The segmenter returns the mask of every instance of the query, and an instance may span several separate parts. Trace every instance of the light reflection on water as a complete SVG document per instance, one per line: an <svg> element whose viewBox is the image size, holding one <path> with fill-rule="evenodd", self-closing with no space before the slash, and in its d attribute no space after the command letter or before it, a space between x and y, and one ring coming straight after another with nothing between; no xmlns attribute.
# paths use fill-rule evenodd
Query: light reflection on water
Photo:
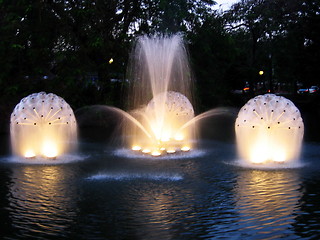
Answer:
<svg viewBox="0 0 320 240"><path fill-rule="evenodd" d="M299 173L297 171L283 170L273 171L251 170L242 170L237 180L237 186L235 189L236 209L239 213L239 219L238 223L243 230L247 229L251 232L254 232L264 239L272 237L284 237L293 233L292 225L295 221L292 216L299 207L299 200L302 195L300 185Z"/></svg>
<svg viewBox="0 0 320 240"><path fill-rule="evenodd" d="M0 219L3 223L5 230L0 233L0 237L8 239L164 239L232 238L237 239L275 239L282 238L291 239L312 238L316 239L320 237L320 173L320 166L318 162L320 145L308 145L303 157L309 162L302 168L273 170L248 169L231 164L236 158L234 145L215 142L209 142L204 145L205 154L196 158L174 159L161 159L153 160L137 158L126 158L112 154L112 150L105 152L100 152L93 148L83 154L92 156L84 160L67 164L49 165L34 165L0 162Z"/></svg>
<svg viewBox="0 0 320 240"><path fill-rule="evenodd" d="M67 229L76 217L78 209L75 204L77 197L77 186L74 182L77 173L73 170L68 172L68 168L63 168L56 166L45 166L22 165L12 168L11 179L9 186L9 191L8 198L10 202L8 207L11 226L18 231L16 233L18 237L23 237L36 235L43 236L47 236L63 235L65 229Z"/></svg>

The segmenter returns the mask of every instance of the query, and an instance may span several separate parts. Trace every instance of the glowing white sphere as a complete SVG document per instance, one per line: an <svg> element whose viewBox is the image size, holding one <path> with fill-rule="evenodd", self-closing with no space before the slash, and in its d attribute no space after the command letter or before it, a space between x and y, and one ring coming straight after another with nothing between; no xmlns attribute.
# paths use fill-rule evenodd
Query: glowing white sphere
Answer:
<svg viewBox="0 0 320 240"><path fill-rule="evenodd" d="M236 120L235 127L238 151L241 158L247 161L255 163L262 163L270 161L275 162L295 161L299 158L304 131L304 125L299 111L295 105L289 100L283 97L272 94L264 94L256 97L248 101L241 109Z"/></svg>
<svg viewBox="0 0 320 240"><path fill-rule="evenodd" d="M167 91L169 92L162 93L155 96L148 104L145 112L164 111L168 114L178 117L182 117L188 119L190 119L194 117L194 112L192 104L190 102L187 97L182 94L178 92L171 91Z"/></svg>
<svg viewBox="0 0 320 240"><path fill-rule="evenodd" d="M47 94L43 92L32 94L22 99L16 106L11 114L10 129L12 146L14 153L27 157L34 157L40 155L52 158L71 149L70 145L72 145L76 142L77 134L77 126L75 117L73 111L69 105L63 98L51 93Z"/></svg>

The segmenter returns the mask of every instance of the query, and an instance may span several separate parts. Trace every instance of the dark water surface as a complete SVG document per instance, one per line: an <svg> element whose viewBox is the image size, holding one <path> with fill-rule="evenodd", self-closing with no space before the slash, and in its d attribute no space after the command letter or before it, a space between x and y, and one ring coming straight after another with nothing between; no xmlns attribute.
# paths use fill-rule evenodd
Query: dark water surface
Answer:
<svg viewBox="0 0 320 240"><path fill-rule="evenodd" d="M301 161L305 164L302 168L270 170L248 169L231 164L236 160L235 145L214 141L202 143L200 154L190 158L162 159L129 158L117 155L103 143L83 143L79 155L88 157L80 161L52 165L13 163L10 158L2 155L0 163L0 201L1 239L213 239L217 238L234 239L320 239L320 143L305 143Z"/></svg>

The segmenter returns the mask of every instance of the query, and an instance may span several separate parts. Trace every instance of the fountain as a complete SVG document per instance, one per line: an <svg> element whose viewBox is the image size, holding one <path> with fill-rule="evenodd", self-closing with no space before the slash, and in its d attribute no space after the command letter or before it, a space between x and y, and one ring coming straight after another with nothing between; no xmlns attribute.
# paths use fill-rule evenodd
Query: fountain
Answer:
<svg viewBox="0 0 320 240"><path fill-rule="evenodd" d="M196 129L198 121L208 117L221 114L230 113L229 109L214 109L195 116L192 101L192 93L193 83L190 70L187 51L183 43L182 36L178 34L170 36L158 35L150 37L146 36L141 36L138 40L131 55L128 71L128 76L130 87L128 107L133 110L126 112L120 109L112 107L104 108L116 112L129 121L123 128L127 143L134 152L156 156L171 154L180 154L194 149L196 142Z"/></svg>
<svg viewBox="0 0 320 240"><path fill-rule="evenodd" d="M11 116L10 127L12 149L14 154L20 156L30 159L42 156L48 159L54 159L61 154L69 152L76 147L77 135L77 124L72 110L66 101L55 94L49 93L42 92L32 94L22 99L19 104L17 104Z"/></svg>
<svg viewBox="0 0 320 240"><path fill-rule="evenodd" d="M98 123L107 126L110 122L105 120L111 117L113 122L117 117L125 121L122 128L123 133L122 136L125 142L125 148L118 149L114 152L123 156L138 157L170 155L170 158L183 155L184 157L197 155L194 150L197 141L196 137L197 123L202 119L231 112L229 109L213 109L196 116L195 115L192 103L193 82L188 60L188 55L181 35L167 35L143 36L139 37L133 49L130 60L128 71L129 94L128 95L128 106L129 112L115 107L98 105L79 110L77 115L80 126L89 119L92 119L92 113L101 113L97 119L102 116L103 120ZM117 119L115 125L120 125ZM193 153L183 154L192 151Z"/></svg>
<svg viewBox="0 0 320 240"><path fill-rule="evenodd" d="M189 68L187 53L180 35L174 35L172 36L159 36L149 37L143 36L139 38L133 52L129 70L131 89L129 102L132 109L131 114L124 113L134 124L125 129L125 136L131 136L129 143L133 150L154 156L184 151L189 151L192 147L194 136L194 124L190 122L194 116L194 111L191 101L192 83L191 74Z"/></svg>
<svg viewBox="0 0 320 240"><path fill-rule="evenodd" d="M240 158L247 163L272 165L281 163L287 166L298 161L300 154L304 130L304 125L299 111L295 105L289 100L283 97L272 94L266 94L264 95L257 96L247 102L241 109L236 120L235 127L237 145Z"/></svg>

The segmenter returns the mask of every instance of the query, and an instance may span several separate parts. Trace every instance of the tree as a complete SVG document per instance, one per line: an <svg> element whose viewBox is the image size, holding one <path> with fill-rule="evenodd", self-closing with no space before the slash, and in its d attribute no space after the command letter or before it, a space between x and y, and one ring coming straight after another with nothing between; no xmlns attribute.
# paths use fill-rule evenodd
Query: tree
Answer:
<svg viewBox="0 0 320 240"><path fill-rule="evenodd" d="M294 86L302 79L304 66L299 67L299 63L303 63L302 59L305 58L305 34L303 30L306 22L305 14L310 15L303 9L308 8L308 1L298 0L289 1L279 0L243 0L232 6L231 10L225 15L229 23L228 28L230 33L239 32L243 32L250 38L251 44L251 50L248 56L250 69L252 73L250 79L251 86L255 78L258 68L265 67L269 76L270 84L273 80L285 82L288 82ZM310 0L309 2L319 7L319 2Z"/></svg>
<svg viewBox="0 0 320 240"><path fill-rule="evenodd" d="M194 69L196 79L197 93L201 100L199 104L202 110L220 105L229 104L227 96L229 96L232 87L233 73L233 68L237 54L235 50L233 39L225 32L223 19L213 15L206 18L203 23L195 28L193 34L189 34L190 44L190 51L192 62L192 69Z"/></svg>

